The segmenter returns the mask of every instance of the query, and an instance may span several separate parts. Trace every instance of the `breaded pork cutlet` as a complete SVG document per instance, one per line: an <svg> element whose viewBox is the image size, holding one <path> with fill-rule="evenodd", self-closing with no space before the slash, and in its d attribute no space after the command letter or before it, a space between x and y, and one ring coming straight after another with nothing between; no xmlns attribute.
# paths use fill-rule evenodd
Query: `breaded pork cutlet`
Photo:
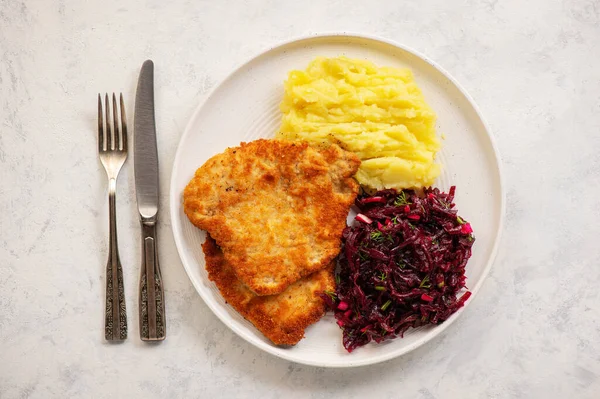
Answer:
<svg viewBox="0 0 600 399"><path fill-rule="evenodd" d="M184 210L191 222L198 227L209 232L223 251L224 257L232 267L238 279L258 295L272 295L280 293L297 280L329 265L340 251L341 237L349 210L358 192L358 185L352 177L358 169L360 162L357 156L334 145L324 148L312 146L306 143L271 140L257 140L225 151L211 158L199 169L184 191Z"/></svg>
<svg viewBox="0 0 600 399"><path fill-rule="evenodd" d="M202 247L205 255L206 267L210 280L214 281L226 301L276 345L294 345L303 338L306 328L320 319L325 312L325 304L319 294L327 290L331 291L335 290L335 283L333 275L333 265L327 267L297 281L280 294L267 296L257 296L238 280L231 266L225 259L221 250L209 235Z"/></svg>

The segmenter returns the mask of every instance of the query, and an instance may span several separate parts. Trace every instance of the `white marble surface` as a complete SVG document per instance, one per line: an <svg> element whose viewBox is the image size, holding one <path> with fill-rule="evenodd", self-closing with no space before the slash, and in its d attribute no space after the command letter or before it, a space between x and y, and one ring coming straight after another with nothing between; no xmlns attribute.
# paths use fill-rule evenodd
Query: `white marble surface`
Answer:
<svg viewBox="0 0 600 399"><path fill-rule="evenodd" d="M263 398L597 398L600 394L600 267L600 215L596 207L600 193L600 3L596 0L381 1L370 7L367 1L134 1L0 0L0 398L232 397ZM407 356L375 366L346 370L324 369L291 364L251 347L226 328L208 309L191 286L176 252L168 223L167 192L173 156L185 123L209 89L235 66L257 52L290 37L317 32L346 30L380 35L414 47L440 63L471 92L494 131L504 162L508 210L499 256L487 281L466 313L439 338ZM104 275L107 246L107 186L95 152L96 92L123 91L131 114L138 68L147 57L157 64L157 103L163 212L160 230L162 268L167 289L168 339L159 346L146 345L138 340L136 288L139 259L139 233L132 183L132 166L129 162L120 175L118 200L120 245L125 271L130 338L118 346L102 340Z"/></svg>

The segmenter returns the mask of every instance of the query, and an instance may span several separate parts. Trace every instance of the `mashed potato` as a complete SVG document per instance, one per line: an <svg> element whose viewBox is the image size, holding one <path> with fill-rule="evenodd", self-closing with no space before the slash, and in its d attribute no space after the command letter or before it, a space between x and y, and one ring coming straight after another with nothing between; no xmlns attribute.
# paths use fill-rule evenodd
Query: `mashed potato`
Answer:
<svg viewBox="0 0 600 399"><path fill-rule="evenodd" d="M358 155L363 162L355 177L361 184L371 189L394 188L418 188L432 185L440 172L440 165L434 162L436 153L440 148L440 142L435 131L436 115L427 104L409 69L378 67L368 61L351 59L345 57L331 58L319 57L312 61L305 71L291 71L285 84L285 95L280 109L284 113L278 139L303 140L311 142L333 142Z"/></svg>

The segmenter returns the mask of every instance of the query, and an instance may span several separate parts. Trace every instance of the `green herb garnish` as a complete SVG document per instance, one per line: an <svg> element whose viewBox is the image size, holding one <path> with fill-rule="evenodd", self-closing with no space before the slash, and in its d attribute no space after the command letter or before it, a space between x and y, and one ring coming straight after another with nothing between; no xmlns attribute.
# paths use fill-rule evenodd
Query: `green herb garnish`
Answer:
<svg viewBox="0 0 600 399"><path fill-rule="evenodd" d="M372 231L370 235L373 240L378 242L383 240L383 234L379 231Z"/></svg>
<svg viewBox="0 0 600 399"><path fill-rule="evenodd" d="M411 204L408 200L404 191L402 191L398 196L394 203L395 207L396 206L408 205Z"/></svg>
<svg viewBox="0 0 600 399"><path fill-rule="evenodd" d="M323 292L327 295L334 301L338 298L337 297L335 293L336 292L326 290Z"/></svg>
<svg viewBox="0 0 600 399"><path fill-rule="evenodd" d="M381 310L384 311L390 306L391 302L391 300L386 301L383 305L382 304Z"/></svg>
<svg viewBox="0 0 600 399"><path fill-rule="evenodd" d="M375 286L375 289L379 291L386 291L386 288L382 286Z"/></svg>

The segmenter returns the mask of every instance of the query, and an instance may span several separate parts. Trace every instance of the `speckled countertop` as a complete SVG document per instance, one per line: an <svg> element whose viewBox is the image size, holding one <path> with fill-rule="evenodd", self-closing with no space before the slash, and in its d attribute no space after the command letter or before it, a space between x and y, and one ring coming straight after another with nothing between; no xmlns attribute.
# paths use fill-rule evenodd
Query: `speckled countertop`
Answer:
<svg viewBox="0 0 600 399"><path fill-rule="evenodd" d="M379 1L368 7L368 1L134 1L0 0L0 398L17 398L220 397L275 398L600 398L600 244L599 180L600 174L600 2L593 0ZM168 222L167 191L175 148L189 116L211 88L235 66L261 50L291 37L325 31L352 31L380 35L418 49L445 67L473 95L495 134L504 163L508 210L499 255L477 298L456 323L431 343L397 360L358 369L322 369L289 363L257 350L233 334L207 308L188 280L177 254ZM159 234L162 266L167 289L168 339L160 345L145 345L137 339L136 291L139 262L139 231L132 181L132 163L127 163L119 178L118 221L121 256L125 272L131 338L117 346L102 339L104 274L107 246L107 185L95 152L96 92L124 91L131 115L138 69L145 58L153 58L157 66L157 108L163 213Z"/></svg>

